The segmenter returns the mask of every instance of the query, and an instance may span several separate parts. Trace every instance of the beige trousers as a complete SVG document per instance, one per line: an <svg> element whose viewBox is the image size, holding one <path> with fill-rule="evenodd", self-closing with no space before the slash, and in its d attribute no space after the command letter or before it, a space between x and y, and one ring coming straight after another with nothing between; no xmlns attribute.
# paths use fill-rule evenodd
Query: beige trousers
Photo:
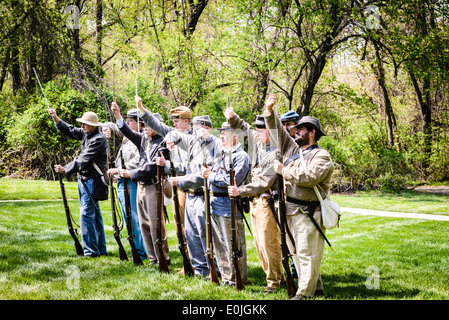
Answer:
<svg viewBox="0 0 449 320"><path fill-rule="evenodd" d="M139 222L143 238L148 255L151 262L158 262L158 251L156 242L157 240L157 196L156 185L146 185L138 184L137 193L137 209L139 218ZM165 217L163 213L162 220L161 237L163 241L162 245L163 249L163 253L166 259L169 260L169 249L166 232Z"/></svg>
<svg viewBox="0 0 449 320"><path fill-rule="evenodd" d="M298 288L297 293L307 297L313 297L316 290L323 290L323 286L321 281L320 270L324 249L324 239L314 225L311 219L306 214L295 214L293 215L287 215L287 222L296 244L296 253L293 258L298 276ZM318 207L313 216L324 233L326 229L321 225L321 212ZM290 252L292 252L289 238L287 236L287 241L289 245ZM291 204L287 203L287 213L290 212L288 208Z"/></svg>
<svg viewBox="0 0 449 320"><path fill-rule="evenodd" d="M281 282L284 278L282 263L281 264L282 254L280 244L280 231L269 205L267 198L263 197L255 197L251 203L251 222L256 249L260 262L265 273L266 274L267 286L277 288L279 287Z"/></svg>

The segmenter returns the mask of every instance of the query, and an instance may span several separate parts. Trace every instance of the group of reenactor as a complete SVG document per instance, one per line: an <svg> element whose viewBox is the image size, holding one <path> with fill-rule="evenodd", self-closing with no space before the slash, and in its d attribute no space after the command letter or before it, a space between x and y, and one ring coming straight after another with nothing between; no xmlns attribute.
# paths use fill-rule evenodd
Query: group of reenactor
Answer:
<svg viewBox="0 0 449 320"><path fill-rule="evenodd" d="M299 300L313 297L323 293L320 271L324 248L324 238L305 212L309 212L322 230L320 208L313 186L318 184L325 193L329 190L333 166L329 153L316 144L323 134L319 120L312 117L300 117L293 110L279 117L274 110L275 96L271 94L267 99L264 112L251 124L243 121L230 106L223 112L226 120L221 126L219 139L211 133L213 125L209 115L192 117L192 109L182 106L171 109L169 114L174 126L166 125L159 113L152 113L144 107L140 98L135 96L137 107L123 115L115 100L110 107L116 122L99 123L96 113L88 112L76 120L81 122L81 129L73 127L59 118L53 109L48 109L58 129L71 138L81 140L81 153L69 165L55 165L55 172L69 174L77 173L80 202L80 224L84 255L93 258L107 253L103 224L98 202L88 195L95 193L94 174L107 168L107 175L117 182L118 197L125 215L125 197L123 185L127 181L131 205L134 242L142 260L149 259L149 264L159 264L160 253L170 263L165 218L159 231L157 224L157 184L156 167L164 172L163 188L165 205L172 203L173 189L177 190L177 207L181 213L181 226L191 264L197 276L210 277L211 267L218 272L221 284L235 285L236 273L234 245L238 247L238 271L244 284L248 281L245 224L250 227L243 213L249 211L252 231L259 260L266 275L265 293L273 293L286 281L282 263L281 237L277 198L277 179L283 179L285 199L287 239L288 247L298 279L297 291L293 298ZM108 140L111 136L122 140L114 166L108 165ZM210 202L210 225L214 258L212 267L207 257L210 245L207 241L206 191ZM247 137L248 153L244 149L240 141L241 136ZM231 216L231 206L237 202L235 220ZM162 246L157 246L157 238L162 238ZM244 204L249 200L249 210ZM231 237L233 231L236 237Z"/></svg>

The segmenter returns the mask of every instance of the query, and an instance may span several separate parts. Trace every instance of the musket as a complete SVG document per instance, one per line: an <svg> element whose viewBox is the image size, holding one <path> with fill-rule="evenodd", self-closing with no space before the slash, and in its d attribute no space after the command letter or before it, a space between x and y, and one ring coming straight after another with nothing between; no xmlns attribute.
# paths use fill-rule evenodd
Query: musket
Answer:
<svg viewBox="0 0 449 320"><path fill-rule="evenodd" d="M76 235L76 231L73 227L72 220L73 218L70 211L67 200L65 188L62 178L62 176L60 173L56 173L58 177L62 195L65 211L68 228L68 230L74 241L77 254L77 255L82 256L84 255L83 249Z"/></svg>
<svg viewBox="0 0 449 320"><path fill-rule="evenodd" d="M235 275L235 281L236 289L240 290L244 288L243 280L238 262L240 256L242 256L242 252L238 248L237 244L236 221L236 198L230 195L231 209L231 235L232 257L232 262L234 267ZM232 152L232 148L230 148L229 153L230 181L230 185L233 186L235 178L234 175L234 170Z"/></svg>
<svg viewBox="0 0 449 320"><path fill-rule="evenodd" d="M287 245L285 228L286 222L286 212L285 199L283 177L281 174L277 174L278 195L279 215L279 223L281 234L281 242L282 262L286 275L287 293L290 298L296 295L297 287L295 283L290 269L289 258L289 253Z"/></svg>
<svg viewBox="0 0 449 320"><path fill-rule="evenodd" d="M121 261L128 260L128 258L126 252L122 244L120 236L120 227L118 226L117 219L116 193L116 190L113 185L113 180L111 177L109 180L109 185L111 197L111 206L112 216L113 228L114 232L113 234L119 248L119 257ZM108 167L110 167L110 159L108 156Z"/></svg>
<svg viewBox="0 0 449 320"><path fill-rule="evenodd" d="M177 191L177 186L173 186L173 207L175 211L176 222L177 228L178 247L182 256L183 260L183 264L184 274L188 276L194 276L194 270L189 258L186 252L186 244L182 230L180 209L179 204L179 200ZM173 162L174 161L170 160L170 164L171 174L172 177L176 177L176 172L174 168Z"/></svg>
<svg viewBox="0 0 449 320"><path fill-rule="evenodd" d="M127 178L122 177L123 181L124 190L125 206L125 212L128 235L127 239L129 242L131 247L132 257L134 265L143 265L142 261L135 245L134 238L133 224L132 219L132 215L130 197L129 187ZM122 169L126 169L122 150L120 152L121 166Z"/></svg>
<svg viewBox="0 0 449 320"><path fill-rule="evenodd" d="M207 178L204 178L204 186L205 206L206 228L206 242L207 246L206 255L208 262L210 270L210 279L211 283L216 283L214 284L220 285L220 283L218 275L214 261L213 247L212 238L211 221L210 198L210 192L208 186L208 182ZM207 169L207 163L205 147L205 141L202 142L204 143L203 150L203 164Z"/></svg>
<svg viewBox="0 0 449 320"><path fill-rule="evenodd" d="M279 213L279 224L281 235L281 241L282 263L284 269L286 274L287 293L290 298L296 295L297 287L295 283L290 269L289 256L289 252L287 244L286 235L286 227L287 223L286 218L286 211L285 200L284 187L283 176L277 172L278 199ZM271 92L271 72L269 55L268 48L265 46L267 58L268 72L268 92ZM278 132L277 127L277 121L276 124L276 132ZM292 241L293 246L296 244Z"/></svg>
<svg viewBox="0 0 449 320"><path fill-rule="evenodd" d="M83 249L76 235L76 231L73 227L72 221L74 216L72 216L68 205L65 188L62 178L62 176L60 173L56 173L58 177L62 196L66 217L68 228L68 230L74 241L77 255L84 256ZM33 70L37 80L42 93L44 97L46 102L47 108L49 108L49 104L46 96L37 73L33 66ZM53 117L51 117L55 125L56 127L56 123ZM55 158L56 160L56 155Z"/></svg>
<svg viewBox="0 0 449 320"><path fill-rule="evenodd" d="M157 237L156 242L158 250L158 257L159 271L169 273L168 263L163 251L162 238L162 229L163 207L163 180L161 166L157 166Z"/></svg>

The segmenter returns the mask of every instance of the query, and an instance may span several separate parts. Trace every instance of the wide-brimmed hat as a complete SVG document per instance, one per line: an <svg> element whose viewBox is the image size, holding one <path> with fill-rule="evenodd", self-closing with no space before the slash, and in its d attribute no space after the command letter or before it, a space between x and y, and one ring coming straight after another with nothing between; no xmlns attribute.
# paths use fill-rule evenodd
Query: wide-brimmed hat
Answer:
<svg viewBox="0 0 449 320"><path fill-rule="evenodd" d="M90 112L85 112L81 118L77 118L76 121L89 125L94 126L99 126L103 125L99 122L98 121L98 117L96 113L89 111Z"/></svg>
<svg viewBox="0 0 449 320"><path fill-rule="evenodd" d="M185 106L180 106L170 110L169 114L171 118L178 119L191 119L192 117L192 113L191 109Z"/></svg>
<svg viewBox="0 0 449 320"><path fill-rule="evenodd" d="M323 136L327 135L321 130L320 120L316 118L308 116L305 116L301 118L301 120L293 127L297 128L301 126L306 126L314 128L318 133L319 136Z"/></svg>

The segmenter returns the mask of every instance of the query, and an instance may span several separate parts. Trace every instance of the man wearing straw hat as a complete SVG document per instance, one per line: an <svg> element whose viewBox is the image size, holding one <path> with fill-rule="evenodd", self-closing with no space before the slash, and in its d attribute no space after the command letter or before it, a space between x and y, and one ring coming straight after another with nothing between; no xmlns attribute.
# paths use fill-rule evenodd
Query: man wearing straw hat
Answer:
<svg viewBox="0 0 449 320"><path fill-rule="evenodd" d="M107 253L104 229L102 217L98 201L95 198L95 186L93 177L97 172L97 168L102 171L107 167L107 139L100 131L98 117L94 112L85 112L81 118L75 119L81 123L81 128L76 128L68 124L59 118L54 109L48 108L49 113L54 120L58 129L71 139L81 140L81 151L78 157L68 164L64 166L57 164L54 168L56 172L68 175L78 173L78 186L80 205L80 226L84 252L84 256L93 257L97 257Z"/></svg>

